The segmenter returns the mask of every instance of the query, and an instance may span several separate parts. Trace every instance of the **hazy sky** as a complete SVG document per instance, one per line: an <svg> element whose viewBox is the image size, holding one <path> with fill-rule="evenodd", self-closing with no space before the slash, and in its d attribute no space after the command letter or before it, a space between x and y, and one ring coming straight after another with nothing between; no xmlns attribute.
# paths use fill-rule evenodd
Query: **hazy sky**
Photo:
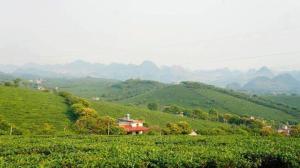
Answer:
<svg viewBox="0 0 300 168"><path fill-rule="evenodd" d="M140 64L143 60L150 60L160 65L180 65L194 69L209 69L227 67L238 69L257 67L264 65L276 68L300 68L300 0L295 0L0 0L0 64L21 64L30 62L48 64L69 62L80 59L92 62L108 63L115 62Z"/></svg>

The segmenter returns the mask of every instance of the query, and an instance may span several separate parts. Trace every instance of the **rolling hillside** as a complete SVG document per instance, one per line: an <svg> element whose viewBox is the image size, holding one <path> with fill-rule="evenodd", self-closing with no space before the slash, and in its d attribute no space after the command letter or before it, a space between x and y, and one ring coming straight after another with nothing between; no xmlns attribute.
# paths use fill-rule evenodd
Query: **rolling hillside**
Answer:
<svg viewBox="0 0 300 168"><path fill-rule="evenodd" d="M61 90L69 91L76 95L90 99L93 97L100 97L100 99L107 101L111 101L126 104L134 104L142 107L146 107L148 103L152 103L154 102L159 104L161 109L167 105L175 105L191 109L195 109L199 108L207 111L213 108L223 113L228 113L240 115L244 115L261 117L266 119L286 122L287 121L300 121L300 113L299 109L294 109L290 106L286 106L276 102L270 101L261 97L253 96L240 93L211 86L199 83L189 82L184 82L180 84L165 84L153 81L134 80L120 81L115 81L93 78L83 78L81 79L56 82L55 86L59 86Z"/></svg>
<svg viewBox="0 0 300 168"><path fill-rule="evenodd" d="M107 88L119 82L120 81L115 80L103 79L87 77L85 78L74 78L70 79L64 78L56 78L46 79L44 83L45 86L52 88L58 87L60 91L61 90L71 92L76 95L87 98L95 97L99 97L107 91Z"/></svg>
<svg viewBox="0 0 300 168"><path fill-rule="evenodd" d="M17 88L11 87L6 87L0 86L0 116L5 120L13 124L22 129L29 130L32 132L36 132L40 128L46 123L48 123L54 126L56 131L61 132L63 131L65 126L69 126L71 122L68 118L68 106L64 103L64 99L51 93L47 93L43 92L26 89Z"/></svg>
<svg viewBox="0 0 300 168"><path fill-rule="evenodd" d="M48 93L29 89L22 88L8 87L0 86L0 116L7 121L26 131L30 131L30 133L38 133L45 123L48 123L54 126L56 133L62 133L65 127L69 127L72 123L69 117L68 108L63 98L52 93ZM92 106L97 110L100 116L110 116L117 119L124 116L125 114L130 113L133 118L144 119L150 126L157 125L163 127L170 122L187 121L195 129L199 130L205 134L214 134L213 130L217 131L214 133L227 132L235 132L242 131L239 128L233 129L230 125L217 122L193 119L156 111L151 111L147 109L135 106L125 105L102 101L97 102L92 102Z"/></svg>
<svg viewBox="0 0 300 168"><path fill-rule="evenodd" d="M112 101L116 101L126 99L155 90L156 90L164 87L168 85L159 82L142 80L135 79L123 81L112 80L108 79L103 79L87 77L86 78L72 79L50 79L46 80L45 85L52 88L57 87L61 90L67 91L72 93L78 96L84 97L90 99L93 97L99 97L104 100Z"/></svg>
<svg viewBox="0 0 300 168"><path fill-rule="evenodd" d="M185 84L174 85L157 90L128 99L122 100L122 102L127 103L133 103L142 106L146 106L150 102L156 102L163 106L167 105L174 104L187 108L201 108L207 110L214 108L221 112L227 113L231 113L241 115L251 115L267 119L279 121L285 121L289 120L294 121L299 121L299 112L288 112L292 109L287 109L286 112L277 108L273 108L269 106L263 104L259 99L255 99L255 101L251 101L252 99L244 97L238 95L234 92L224 91L220 89L208 86L203 84L195 83L196 87L191 87Z"/></svg>

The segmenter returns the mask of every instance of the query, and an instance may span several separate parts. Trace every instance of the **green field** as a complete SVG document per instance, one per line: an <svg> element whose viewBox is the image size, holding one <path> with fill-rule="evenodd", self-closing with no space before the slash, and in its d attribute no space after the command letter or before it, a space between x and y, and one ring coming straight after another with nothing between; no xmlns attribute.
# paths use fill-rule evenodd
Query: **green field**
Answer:
<svg viewBox="0 0 300 168"><path fill-rule="evenodd" d="M68 107L65 103L63 98L58 96L51 93L47 93L28 89L24 89L11 87L6 87L0 86L0 115L7 121L15 125L20 128L28 130L32 133L37 131L44 123L48 123L54 126L57 132L62 132L67 125L68 127L71 123L68 117Z"/></svg>
<svg viewBox="0 0 300 168"><path fill-rule="evenodd" d="M258 167L270 168L277 167L300 167L300 139L272 137L265 138L259 137L235 136L201 136L197 137L179 136L71 136L55 137L51 136L31 137L0 136L0 167L229 167L239 167L243 168Z"/></svg>

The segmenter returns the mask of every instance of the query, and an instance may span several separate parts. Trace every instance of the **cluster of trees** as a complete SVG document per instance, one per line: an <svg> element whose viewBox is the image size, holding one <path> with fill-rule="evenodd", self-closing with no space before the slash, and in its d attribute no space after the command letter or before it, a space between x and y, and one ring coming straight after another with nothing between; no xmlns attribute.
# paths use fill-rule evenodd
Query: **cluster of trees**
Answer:
<svg viewBox="0 0 300 168"><path fill-rule="evenodd" d="M103 117L99 116L95 109L91 108L90 103L84 99L74 96L69 93L65 92L60 92L59 95L65 98L67 102L71 107L72 114L73 114L72 118L74 119L75 125L74 123L75 128L79 133L83 133L107 135L115 135L124 134L124 130L118 126L113 118L107 116Z"/></svg>
<svg viewBox="0 0 300 168"><path fill-rule="evenodd" d="M168 123L166 126L166 128L162 129L162 133L165 135L186 135L191 133L192 131L192 129L190 125L188 125L190 124L184 121L180 121L182 122L174 123Z"/></svg>
<svg viewBox="0 0 300 168"><path fill-rule="evenodd" d="M23 81L19 78L16 79L12 81L8 81L1 83L5 86L12 87L18 87L23 84Z"/></svg>
<svg viewBox="0 0 300 168"><path fill-rule="evenodd" d="M262 119L255 118L255 119L248 116L240 116L231 114L223 113L222 113L215 109L211 109L207 112L201 109L196 109L190 110L192 109L187 109L174 105L169 105L164 108L163 111L168 113L177 114L183 113L184 115L185 116L190 117L194 119L198 119L214 121L225 123L226 123L239 126L248 132L251 132L257 134L268 135L272 134L276 131L268 126L272 125L266 121Z"/></svg>
<svg viewBox="0 0 300 168"><path fill-rule="evenodd" d="M292 126L290 131L290 135L294 137L300 137L300 124L297 125L293 126Z"/></svg>
<svg viewBox="0 0 300 168"><path fill-rule="evenodd" d="M151 126L149 132L146 134L151 135L186 135L191 133L192 131L192 129L188 122L183 121L179 121L181 122L174 123L170 123L166 124L166 127L162 129L161 127L157 126Z"/></svg>

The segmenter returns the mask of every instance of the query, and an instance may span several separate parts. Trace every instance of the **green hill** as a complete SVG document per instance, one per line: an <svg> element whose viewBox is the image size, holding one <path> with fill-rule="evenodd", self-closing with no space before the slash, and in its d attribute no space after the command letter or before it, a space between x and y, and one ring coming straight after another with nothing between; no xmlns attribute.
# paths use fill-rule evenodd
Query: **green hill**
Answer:
<svg viewBox="0 0 300 168"><path fill-rule="evenodd" d="M62 97L49 93L26 89L0 86L0 116L5 120L13 124L22 129L30 130L32 132L36 132L44 126L45 122L54 126L55 131L62 132L65 126L69 126L71 122L68 118L68 106L64 103L64 99Z"/></svg>
<svg viewBox="0 0 300 168"><path fill-rule="evenodd" d="M130 98L141 94L162 88L168 85L153 81L149 81L134 79L128 80L123 82L123 81L112 80L87 77L88 78L70 79L50 79L46 80L45 86L53 88L58 87L60 88L58 89L70 92L78 96L84 97L90 99L93 97L99 97L104 100L113 101L117 101Z"/></svg>
<svg viewBox="0 0 300 168"><path fill-rule="evenodd" d="M133 103L137 105L144 106L151 102L155 102L159 103L162 107L166 105L175 104L187 108L199 108L207 110L214 108L223 113L231 113L239 115L249 115L260 117L271 120L281 121L285 121L289 120L294 121L298 121L300 120L298 111L294 111L283 106L277 105L263 100L258 98L252 98L249 96L235 92L229 91L198 83L182 83L182 84L170 86L150 92L128 99L122 100L122 102L127 103Z"/></svg>
<svg viewBox="0 0 300 168"><path fill-rule="evenodd" d="M91 78L80 78L82 79L60 80L53 85L52 79L48 81L54 86L59 86L61 90L69 91L76 95L90 99L93 97L100 97L100 99L109 101L118 102L125 104L132 104L144 107L146 107L148 103L158 103L162 109L165 105L176 105L184 108L209 110L213 108L222 113L227 113L260 117L270 120L283 121L283 122L290 121L300 121L300 110L261 97L244 94L207 85L193 82L184 82L180 84L165 84L153 81L134 80L120 81L115 81L103 79Z"/></svg>
<svg viewBox="0 0 300 168"><path fill-rule="evenodd" d="M85 98L100 97L107 92L108 88L109 88L113 85L120 82L120 81L115 80L103 79L87 77L85 78L78 78L70 79L60 78L56 78L46 79L44 85L47 87L53 88L58 87L60 91L61 90L67 91L72 93L78 96L85 97Z"/></svg>

